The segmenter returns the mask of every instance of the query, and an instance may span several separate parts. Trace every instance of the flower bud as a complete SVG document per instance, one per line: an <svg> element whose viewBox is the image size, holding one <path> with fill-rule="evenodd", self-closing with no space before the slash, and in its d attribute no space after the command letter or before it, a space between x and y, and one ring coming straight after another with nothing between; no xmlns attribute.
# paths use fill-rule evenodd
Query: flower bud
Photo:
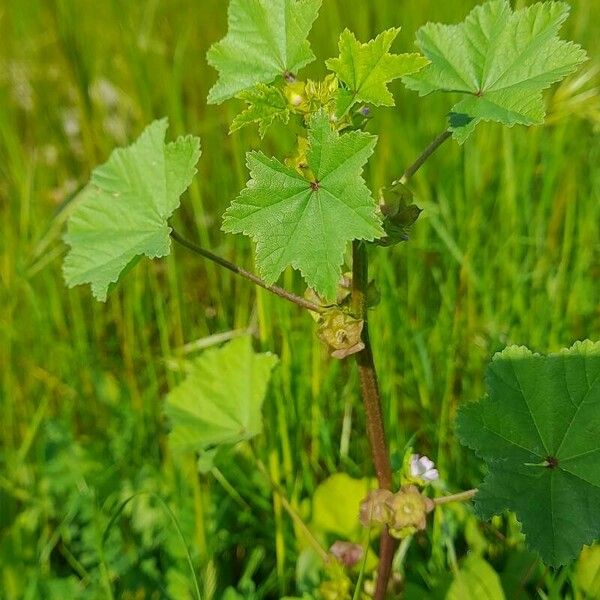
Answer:
<svg viewBox="0 0 600 600"><path fill-rule="evenodd" d="M403 486L399 491L386 501L386 504L391 513L391 517L388 523L390 528L390 534L395 537L402 538L415 532L426 528L426 515L434 509L434 502L422 494L416 486L410 485L408 486Z"/></svg>
<svg viewBox="0 0 600 600"><path fill-rule="evenodd" d="M387 503L393 496L392 491L381 489L376 490L372 490L366 498L361 502L359 512L359 519L362 525L366 527L376 524L380 525L387 524L392 516L390 507Z"/></svg>
<svg viewBox="0 0 600 600"><path fill-rule="evenodd" d="M360 545L345 541L337 540L331 547L329 552L345 566L350 568L356 565L363 557L363 549Z"/></svg>

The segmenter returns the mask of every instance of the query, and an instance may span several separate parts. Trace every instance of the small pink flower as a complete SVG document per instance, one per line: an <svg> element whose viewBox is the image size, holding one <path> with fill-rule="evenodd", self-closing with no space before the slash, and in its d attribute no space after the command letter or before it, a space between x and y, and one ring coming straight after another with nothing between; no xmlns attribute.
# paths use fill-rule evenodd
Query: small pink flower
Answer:
<svg viewBox="0 0 600 600"><path fill-rule="evenodd" d="M410 471L411 477L418 479L425 483L429 483L439 479L439 474L433 462L426 456L420 456L417 454L412 454L410 461Z"/></svg>
<svg viewBox="0 0 600 600"><path fill-rule="evenodd" d="M337 540L331 547L329 551L334 556L345 566L350 568L356 565L363 557L363 550L360 545L345 541Z"/></svg>

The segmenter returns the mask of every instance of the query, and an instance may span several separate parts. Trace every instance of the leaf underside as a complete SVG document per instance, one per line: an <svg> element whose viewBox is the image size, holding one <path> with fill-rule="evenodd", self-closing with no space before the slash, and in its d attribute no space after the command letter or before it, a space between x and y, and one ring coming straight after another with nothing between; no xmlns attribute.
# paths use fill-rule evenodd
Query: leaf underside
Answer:
<svg viewBox="0 0 600 600"><path fill-rule="evenodd" d="M475 498L476 511L485 519L507 510L514 511L521 522L528 546L539 553L546 563L555 566L565 564L576 557L584 544L591 544L600 537L600 388L600 343L576 342L570 349L546 356L534 354L526 348L513 346L496 355L488 368L487 377L488 396L479 402L463 406L458 414L457 428L460 441L474 450L487 464L489 471Z"/></svg>
<svg viewBox="0 0 600 600"><path fill-rule="evenodd" d="M278 360L276 356L268 353L254 353L249 335L232 340L221 348L208 350L190 364L186 379L166 396L165 411L171 426L169 437L171 446L176 450L202 451L221 444L233 444L253 437L262 431L261 411L271 372Z"/></svg>
<svg viewBox="0 0 600 600"><path fill-rule="evenodd" d="M222 40L214 44L207 53L207 59L210 65L217 69L220 77L209 93L207 102L217 104L261 83L267 84L288 73L296 74L298 70L313 61L315 57L307 40L308 35L321 5L321 0L230 0L228 14L228 33Z"/></svg>
<svg viewBox="0 0 600 600"><path fill-rule="evenodd" d="M362 177L362 168L374 150L376 136L357 131L340 135L330 127L328 116L321 110L310 119L308 132L309 146L307 154L308 167L313 176L307 178L294 169L260 152L251 152L246 155L251 178L246 187L226 211L223 224L224 232L249 234L256 242L256 259L258 270L267 283L273 284L288 265L300 270L308 284L320 295L328 299L335 297L340 277L344 251L348 242L357 239L373 240L384 234L376 209L376 205Z"/></svg>
<svg viewBox="0 0 600 600"><path fill-rule="evenodd" d="M549 2L539 3L513 12L507 0L493 0L473 9L463 23L455 25L427 24L418 30L416 40L418 46L431 63L417 74L408 76L403 79L407 87L424 95L438 91L459 93L466 96L450 110L450 127L456 140L462 144L480 121L494 121L509 126L516 124L530 125L543 123L545 113L542 91L574 71L587 57L579 45L559 39L557 34L569 13L569 5L563 2Z"/></svg>
<svg viewBox="0 0 600 600"><path fill-rule="evenodd" d="M65 240L70 247L63 266L64 277L69 287L90 283L93 295L99 300L104 301L110 286L143 255L152 258L166 256L170 250L170 229L166 221L179 205L179 198L189 185L196 171L196 164L200 155L200 140L192 136L180 137L174 142L165 144L165 136L168 125L167 118L151 123L130 147L114 150L107 162L93 170L90 183L79 199L69 219Z"/></svg>

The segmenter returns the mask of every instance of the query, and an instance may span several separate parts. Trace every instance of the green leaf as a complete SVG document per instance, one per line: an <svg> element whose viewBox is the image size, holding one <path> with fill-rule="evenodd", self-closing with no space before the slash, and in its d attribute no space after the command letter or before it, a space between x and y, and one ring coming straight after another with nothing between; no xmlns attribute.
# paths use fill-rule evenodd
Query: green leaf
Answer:
<svg viewBox="0 0 600 600"><path fill-rule="evenodd" d="M584 548L577 564L575 578L577 590L582 593L583 597L587 600L600 600L600 546L597 545Z"/></svg>
<svg viewBox="0 0 600 600"><path fill-rule="evenodd" d="M507 0L494 0L474 8L463 23L456 25L426 24L417 31L417 45L432 63L417 74L404 78L405 85L425 96L433 91L456 92L467 95L451 111L450 126L458 142L463 143L480 121L494 121L510 126L517 124L529 125L542 123L545 115L542 91L572 72L586 59L586 55L579 45L559 39L557 33L569 14L569 6L562 2L539 3L513 12Z"/></svg>
<svg viewBox="0 0 600 600"><path fill-rule="evenodd" d="M462 443L472 448L487 464L489 471L475 498L475 507L480 516L488 518L507 509L514 511L521 522L528 546L539 553L543 560L550 565L565 564L576 556L583 545L592 543L600 534L600 391L600 343L576 342L570 349L546 356L534 354L526 348L513 346L496 355L488 368L487 377L488 396L479 402L462 407L458 416L458 434Z"/></svg>
<svg viewBox="0 0 600 600"><path fill-rule="evenodd" d="M538 555L526 549L519 549L512 547L510 551L507 555L506 561L500 573L500 577L505 596L511 600L530 600L530 595L527 588L533 583L540 580L543 576L545 568ZM506 545L511 546L510 542Z"/></svg>
<svg viewBox="0 0 600 600"><path fill-rule="evenodd" d="M289 73L296 74L298 70L313 61L315 57L310 48L307 37L321 5L321 0L230 0L228 14L228 32L225 38L213 45L208 51L207 60L219 73L218 81L209 92L208 102L218 104L260 83L269 84L277 77Z"/></svg>
<svg viewBox="0 0 600 600"><path fill-rule="evenodd" d="M326 65L332 71L348 86L349 90L341 101L341 105L346 109L356 102L367 102L375 105L394 106L394 99L387 87L388 83L400 77L417 72L430 62L418 53L396 55L388 53L401 28L391 28L381 33L374 39L366 43L360 43L351 31L347 29L342 32L339 39L339 57L327 60Z"/></svg>
<svg viewBox="0 0 600 600"><path fill-rule="evenodd" d="M246 336L235 339L219 349L208 350L190 364L186 379L166 396L165 412L171 424L170 443L174 449L201 451L218 444L233 444L253 437L262 431L261 410L271 371L277 362L277 357L269 353L258 354L253 351L250 337Z"/></svg>
<svg viewBox="0 0 600 600"><path fill-rule="evenodd" d="M279 89L275 87L262 84L258 85L237 95L238 98L243 100L249 105L243 112L235 117L230 128L230 133L240 129L245 126L251 124L258 124L261 138L265 135L267 129L275 120L279 120L285 124L289 121L290 112L287 100Z"/></svg>
<svg viewBox="0 0 600 600"><path fill-rule="evenodd" d="M196 171L196 164L200 155L200 140L191 136L177 138L175 142L165 144L165 136L168 125L167 119L156 120L146 128L135 143L126 148L114 150L106 163L96 168L92 173L90 184L71 214L68 223L68 229L64 239L71 248L64 261L63 270L65 279L69 287L90 282L93 295L104 302L110 285L142 255L152 258L166 256L170 250L170 229L166 221L179 205L181 194L187 189Z"/></svg>
<svg viewBox="0 0 600 600"><path fill-rule="evenodd" d="M499 577L492 567L483 559L474 555L470 555L463 562L460 569L456 574L454 579L446 596L446 600L505 600L505 596L500 581Z"/></svg>
<svg viewBox="0 0 600 600"><path fill-rule="evenodd" d="M375 203L361 175L363 167L373 151L377 137L357 131L341 135L332 130L327 115L321 110L309 121L307 162L309 172L307 176L260 152L251 152L246 155L251 178L246 187L226 211L223 226L225 232L249 234L257 243L256 256L258 270L267 283L273 283L288 264L301 271L307 283L326 299L334 299L341 274L341 266L347 242L356 239L373 240L383 234Z"/></svg>
<svg viewBox="0 0 600 600"><path fill-rule="evenodd" d="M361 501L367 496L370 490L376 488L376 482L365 478L361 479L355 479L343 473L335 473L319 484L313 496L312 527L318 531L333 534L342 538L352 540L359 539L362 528L359 521L359 510Z"/></svg>

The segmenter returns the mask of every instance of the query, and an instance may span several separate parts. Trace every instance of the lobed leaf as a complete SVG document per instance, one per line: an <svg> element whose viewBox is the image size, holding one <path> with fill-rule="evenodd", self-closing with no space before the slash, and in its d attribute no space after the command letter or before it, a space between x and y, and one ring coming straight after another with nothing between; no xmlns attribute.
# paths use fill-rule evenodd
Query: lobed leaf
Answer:
<svg viewBox="0 0 600 600"><path fill-rule="evenodd" d="M576 342L570 349L546 356L534 354L526 348L513 346L496 355L488 368L487 377L488 396L479 402L461 407L457 422L458 434L462 443L473 449L487 464L489 471L475 498L476 511L486 519L507 509L514 511L521 522L528 546L539 553L547 564L558 566L575 558L584 544L590 544L600 537L600 379L600 343Z"/></svg>
<svg viewBox="0 0 600 600"><path fill-rule="evenodd" d="M244 100L248 105L246 109L234 118L230 128L230 133L238 130L247 125L254 124L258 124L261 138L265 135L267 129L277 120L287 124L289 120L290 112L287 100L279 89L273 86L262 84L258 85L237 95L237 98Z"/></svg>
<svg viewBox="0 0 600 600"><path fill-rule="evenodd" d="M197 359L191 363L186 379L166 396L165 411L171 425L169 437L172 447L179 450L202 451L219 444L233 444L253 437L262 431L261 411L271 372L278 360L276 356L269 353L255 354L249 335L232 340L221 348L206 351Z"/></svg>
<svg viewBox="0 0 600 600"><path fill-rule="evenodd" d="M549 2L539 3L513 12L507 0L493 0L473 9L463 23L455 25L427 24L418 30L416 39L418 47L432 63L417 74L405 77L403 81L411 89L423 95L438 91L460 93L466 96L451 109L450 126L456 140L463 144L479 121L494 121L510 126L517 124L530 125L542 123L545 115L542 91L574 71L586 58L586 53L579 45L559 39L557 33L569 14L569 5L563 2Z"/></svg>
<svg viewBox="0 0 600 600"><path fill-rule="evenodd" d="M217 104L261 83L269 84L279 76L283 76L289 73L296 74L298 70L313 61L315 57L307 40L309 32L321 6L321 0L230 0L228 12L228 33L222 40L212 45L207 54L207 60L219 73L219 79L209 92L208 103Z"/></svg>
<svg viewBox="0 0 600 600"><path fill-rule="evenodd" d="M357 131L341 135L332 129L325 111L319 111L309 120L307 157L308 175L303 174L260 152L251 152L246 155L251 178L246 187L225 212L223 231L248 235L256 241L256 258L258 270L267 283L273 284L287 265L300 270L308 284L326 299L333 299L336 295L346 243L355 239L373 240L384 234L376 209L376 205L362 177L363 166L373 152L377 137Z"/></svg>
<svg viewBox="0 0 600 600"><path fill-rule="evenodd" d="M341 33L338 44L339 48L339 57L326 60L327 67L336 74L338 78L348 86L348 90L343 101L343 112L356 102L364 102L376 105L394 106L394 99L387 87L388 83L400 77L417 72L430 62L418 53L396 55L389 52L392 44L401 28L391 28L381 33L374 39L366 43L360 43L348 28Z"/></svg>
<svg viewBox="0 0 600 600"><path fill-rule="evenodd" d="M170 250L170 229L166 221L179 205L179 198L189 185L196 171L196 164L200 155L200 139L192 136L180 137L174 142L166 144L164 140L168 124L167 118L151 123L130 147L114 150L107 162L93 170L90 183L78 201L68 221L68 228L64 240L71 246L63 265L64 278L69 287L86 283L91 284L93 294L98 300L105 301L110 286L143 255L152 258L166 256Z"/></svg>

